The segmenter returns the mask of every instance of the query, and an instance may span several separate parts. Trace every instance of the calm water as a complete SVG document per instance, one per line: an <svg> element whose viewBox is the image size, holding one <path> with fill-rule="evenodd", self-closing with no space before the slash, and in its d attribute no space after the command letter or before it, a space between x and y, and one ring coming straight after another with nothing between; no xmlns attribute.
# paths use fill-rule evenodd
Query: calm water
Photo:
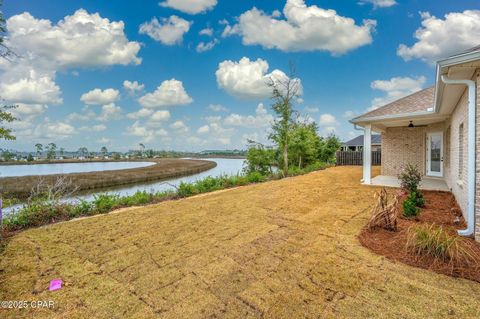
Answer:
<svg viewBox="0 0 480 319"><path fill-rule="evenodd" d="M144 167L156 164L152 162L91 162L83 163L70 163L48 164L17 165L8 165L0 166L0 177L16 177L20 176L43 175L79 173L114 170L128 169Z"/></svg>
<svg viewBox="0 0 480 319"><path fill-rule="evenodd" d="M156 192L170 190L175 190L174 186L178 186L182 182L193 182L208 176L214 177L224 175L234 175L241 173L245 160L243 159L226 159L216 158L214 159L207 159L205 160L213 161L217 163L216 167L198 174L171 179L145 183L124 185L117 187L105 189L98 189L85 193L81 193L74 197L70 198L65 198L64 201L69 202L74 202L80 199L87 200L92 200L95 194L101 194L105 193L112 194L118 194L124 196L133 194L138 191ZM4 209L4 212L8 214L22 206L20 205L17 205Z"/></svg>

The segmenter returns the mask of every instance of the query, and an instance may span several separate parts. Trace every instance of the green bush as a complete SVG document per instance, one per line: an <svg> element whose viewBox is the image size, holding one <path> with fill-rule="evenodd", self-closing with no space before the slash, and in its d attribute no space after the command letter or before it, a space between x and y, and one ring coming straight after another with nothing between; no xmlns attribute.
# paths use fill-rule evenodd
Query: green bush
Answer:
<svg viewBox="0 0 480 319"><path fill-rule="evenodd" d="M39 226L68 218L67 210L67 206L44 201L42 199L38 199L27 204L17 212L13 214L7 215L4 221L4 225L14 230L19 229Z"/></svg>
<svg viewBox="0 0 480 319"><path fill-rule="evenodd" d="M128 196L121 197L119 200L120 205L123 206L130 206L143 205L153 201L154 195L154 194L144 191L138 191L132 195Z"/></svg>
<svg viewBox="0 0 480 319"><path fill-rule="evenodd" d="M247 181L250 183L257 183L262 182L266 180L266 177L264 176L259 172L253 172L247 175Z"/></svg>
<svg viewBox="0 0 480 319"><path fill-rule="evenodd" d="M115 207L120 205L119 195L115 194L100 194L98 195L94 195L94 199L92 203L94 205L95 209L98 213L106 213L113 209Z"/></svg>
<svg viewBox="0 0 480 319"><path fill-rule="evenodd" d="M69 215L72 219L73 218L81 216L87 216L92 214L94 210L94 205L91 203L85 200L81 200L75 205L73 205L69 211Z"/></svg>
<svg viewBox="0 0 480 319"><path fill-rule="evenodd" d="M186 197L191 196L196 194L196 191L193 185L189 183L181 182L177 190L177 195L180 197Z"/></svg>
<svg viewBox="0 0 480 319"><path fill-rule="evenodd" d="M411 199L412 198L407 198L403 203L403 216L408 218L417 216L420 210L417 206L416 202Z"/></svg>
<svg viewBox="0 0 480 319"><path fill-rule="evenodd" d="M421 192L417 190L418 191L412 192L410 193L408 197L410 200L414 202L417 207L424 207L425 205L425 200L422 193Z"/></svg>

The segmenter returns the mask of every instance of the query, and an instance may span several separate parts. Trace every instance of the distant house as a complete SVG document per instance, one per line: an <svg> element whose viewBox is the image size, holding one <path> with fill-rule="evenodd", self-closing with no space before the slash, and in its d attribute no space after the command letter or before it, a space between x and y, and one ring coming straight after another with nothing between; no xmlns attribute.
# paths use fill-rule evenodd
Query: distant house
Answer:
<svg viewBox="0 0 480 319"><path fill-rule="evenodd" d="M363 184L398 186L397 175L407 163L415 164L424 176L421 187L430 189L451 191L460 205L468 227L458 232L465 236L474 236L480 242L480 152L480 76L480 45L437 62L436 69L435 85L402 98L353 119L351 121L357 128L362 127L365 135ZM382 133L382 151L381 176L371 177L371 140L373 131Z"/></svg>
<svg viewBox="0 0 480 319"><path fill-rule="evenodd" d="M363 150L364 142L364 135L360 135L342 144L341 149L343 151L361 151ZM372 151L381 151L381 135L377 134L376 135L372 135Z"/></svg>

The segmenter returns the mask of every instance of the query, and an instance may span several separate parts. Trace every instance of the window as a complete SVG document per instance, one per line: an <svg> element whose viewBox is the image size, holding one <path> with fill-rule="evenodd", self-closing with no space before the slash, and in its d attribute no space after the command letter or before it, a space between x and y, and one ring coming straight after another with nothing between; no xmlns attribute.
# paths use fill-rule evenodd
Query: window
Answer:
<svg viewBox="0 0 480 319"><path fill-rule="evenodd" d="M447 129L446 133L445 150L444 159L445 157L445 166L450 167L450 147L451 141L450 143L451 135L451 128L450 125Z"/></svg>
<svg viewBox="0 0 480 319"><path fill-rule="evenodd" d="M464 125L462 122L459 127L459 132L458 136L459 140L458 139L459 144L458 153L458 179L462 179L464 172Z"/></svg>

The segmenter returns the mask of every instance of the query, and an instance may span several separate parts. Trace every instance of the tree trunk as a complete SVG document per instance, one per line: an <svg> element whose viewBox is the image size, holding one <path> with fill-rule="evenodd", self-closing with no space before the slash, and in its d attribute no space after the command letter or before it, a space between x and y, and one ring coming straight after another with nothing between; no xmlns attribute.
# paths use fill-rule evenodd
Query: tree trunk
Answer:
<svg viewBox="0 0 480 319"><path fill-rule="evenodd" d="M284 169L284 176L287 176L288 174L288 144L285 143L283 150Z"/></svg>
<svg viewBox="0 0 480 319"><path fill-rule="evenodd" d="M302 167L302 157L300 154L299 159L299 163L298 168L301 169Z"/></svg>

